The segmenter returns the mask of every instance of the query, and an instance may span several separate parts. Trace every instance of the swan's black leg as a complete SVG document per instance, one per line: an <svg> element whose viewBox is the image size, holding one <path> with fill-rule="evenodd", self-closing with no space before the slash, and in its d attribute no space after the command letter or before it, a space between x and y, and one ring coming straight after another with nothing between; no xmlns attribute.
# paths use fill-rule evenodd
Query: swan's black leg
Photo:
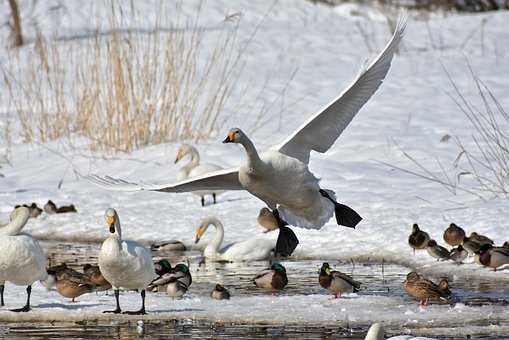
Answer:
<svg viewBox="0 0 509 340"><path fill-rule="evenodd" d="M205 199L203 195L201 198L201 206L204 207L205 205Z"/></svg>
<svg viewBox="0 0 509 340"><path fill-rule="evenodd" d="M5 305L4 302L4 289L5 287L3 283L1 286L0 284L0 297L1 301L0 302L0 306L4 306Z"/></svg>
<svg viewBox="0 0 509 340"><path fill-rule="evenodd" d="M30 303L31 289L31 285L30 285L26 287L27 295L27 301L24 307L17 309L13 309L10 311L15 312L26 312L30 311Z"/></svg>
<svg viewBox="0 0 509 340"><path fill-rule="evenodd" d="M216 204L216 194L214 193L212 194L213 198L213 204Z"/></svg>
<svg viewBox="0 0 509 340"><path fill-rule="evenodd" d="M288 225L288 223L282 219L281 218L277 209L274 209L272 212L274 217L275 217L278 223L278 227L282 227Z"/></svg>
<svg viewBox="0 0 509 340"><path fill-rule="evenodd" d="M334 204L335 208L335 213L337 224L340 225L352 228L355 228L358 223L363 219L359 214L349 207L343 204L337 202L324 190L320 188L320 194L324 197L328 199Z"/></svg>
<svg viewBox="0 0 509 340"><path fill-rule="evenodd" d="M123 314L136 315L144 315L146 314L145 307L145 289L143 289L142 291L141 289L142 305L142 306L140 310L136 311L129 311L123 312Z"/></svg>
<svg viewBox="0 0 509 340"><path fill-rule="evenodd" d="M115 288L114 293L116 301L116 308L115 310L103 311L103 313L112 313L117 314L121 313L121 310L119 302L119 290Z"/></svg>
<svg viewBox="0 0 509 340"><path fill-rule="evenodd" d="M286 221L282 220L277 209L274 209L272 212L278 223L279 229L279 233L276 245L275 251L275 255L278 256L286 257L291 255L299 243L298 239L293 231L288 227L287 228L288 223Z"/></svg>

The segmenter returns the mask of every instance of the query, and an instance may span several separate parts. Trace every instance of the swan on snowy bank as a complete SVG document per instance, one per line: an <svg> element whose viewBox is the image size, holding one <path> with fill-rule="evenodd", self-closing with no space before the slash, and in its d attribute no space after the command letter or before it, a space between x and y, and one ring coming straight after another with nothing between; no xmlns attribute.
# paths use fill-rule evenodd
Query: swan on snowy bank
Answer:
<svg viewBox="0 0 509 340"><path fill-rule="evenodd" d="M8 281L16 285L20 285L27 286L27 302L23 308L10 310L16 312L28 312L30 308L31 285L37 281L46 279L47 275L46 270L46 265L47 259L37 240L25 233L21 233L22 228L25 226L30 217L30 210L25 207L17 207L11 214L9 223L0 228L0 267L0 284L1 306L4 306L4 282Z"/></svg>
<svg viewBox="0 0 509 340"><path fill-rule="evenodd" d="M307 228L320 229L335 213L337 224L354 228L362 219L356 212L347 206L337 202L333 191L321 188L318 179L308 168L311 150L323 153L328 151L362 107L380 87L390 68L393 57L397 50L406 26L406 17L402 16L398 21L394 34L384 49L373 62L362 68L355 80L347 89L322 110L312 116L298 129L280 144L260 154L253 143L240 128L231 129L223 143L239 143L244 147L247 155L247 162L238 168L217 171L172 184L162 184L154 185L142 183L134 183L108 176L104 178L94 175L86 176L89 180L103 187L117 190L130 191L145 190L176 193L204 190L246 190L263 201L272 211L281 226L288 224ZM285 254L291 253L298 242L295 236L288 232L283 233L281 227L276 253Z"/></svg>

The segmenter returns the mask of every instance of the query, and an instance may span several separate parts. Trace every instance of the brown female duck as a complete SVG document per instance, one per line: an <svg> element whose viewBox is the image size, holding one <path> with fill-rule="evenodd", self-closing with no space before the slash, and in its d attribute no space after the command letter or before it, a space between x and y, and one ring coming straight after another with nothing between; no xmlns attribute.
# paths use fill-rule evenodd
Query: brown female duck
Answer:
<svg viewBox="0 0 509 340"><path fill-rule="evenodd" d="M448 281L444 279L437 285L431 281L421 277L415 272L410 272L407 276L404 282L404 287L407 293L411 296L419 300L422 306L426 306L429 300L442 301L447 301L451 293L449 289Z"/></svg>
<svg viewBox="0 0 509 340"><path fill-rule="evenodd" d="M465 231L454 223L451 223L450 225L444 232L443 238L446 243L454 247L462 244L465 237Z"/></svg>

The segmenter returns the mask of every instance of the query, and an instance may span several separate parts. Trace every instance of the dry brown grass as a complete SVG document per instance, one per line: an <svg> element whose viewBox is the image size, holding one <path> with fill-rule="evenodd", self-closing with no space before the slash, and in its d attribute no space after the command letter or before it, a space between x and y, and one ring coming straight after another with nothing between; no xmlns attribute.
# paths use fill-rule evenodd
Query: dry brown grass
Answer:
<svg viewBox="0 0 509 340"><path fill-rule="evenodd" d="M174 20L174 26L162 30L155 28L153 32L136 32L121 30L112 18L110 25L112 29L105 34L97 34L91 38L65 42L45 39L40 37L22 53L10 51L8 63L3 66L3 74L10 102L15 109L18 121L21 126L23 140L28 143L41 143L64 138L72 143L77 138L85 137L91 149L103 151L129 151L146 145L174 141L180 139L199 140L211 137L224 122L221 113L230 96L233 84L241 69L240 62L242 52L234 48L237 30L231 27L237 25L230 22L222 23L213 34L217 39L213 47L204 47L204 29L200 28L199 13L195 18ZM111 17L116 18L113 7Z"/></svg>

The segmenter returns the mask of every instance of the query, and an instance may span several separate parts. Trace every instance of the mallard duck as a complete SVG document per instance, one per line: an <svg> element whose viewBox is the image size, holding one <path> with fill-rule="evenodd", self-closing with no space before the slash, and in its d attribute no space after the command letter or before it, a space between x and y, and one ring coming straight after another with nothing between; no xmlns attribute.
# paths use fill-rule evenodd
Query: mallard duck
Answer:
<svg viewBox="0 0 509 340"><path fill-rule="evenodd" d="M30 205L24 204L15 206L14 209L16 209L20 207L25 207L29 209L30 218L36 218L42 213L42 209L38 207L36 203L34 202L33 201Z"/></svg>
<svg viewBox="0 0 509 340"><path fill-rule="evenodd" d="M188 286L176 277L174 276L169 278L169 280L165 283L166 287L166 291L169 296L173 298L180 298L187 292L188 288Z"/></svg>
<svg viewBox="0 0 509 340"><path fill-rule="evenodd" d="M172 193L191 192L205 190L245 190L263 201L272 212L279 211L281 218L290 225L312 229L321 229L334 215L338 225L353 228L362 220L361 216L347 205L337 202L335 193L331 190L320 187L320 180L312 172L309 167L311 151L324 153L329 150L362 107L379 88L388 72L393 58L403 37L406 25L406 17L401 17L396 26L392 37L378 57L360 71L350 86L339 95L324 109L310 116L301 127L284 139L282 143L260 154L251 139L239 128L231 128L222 143L236 143L242 145L246 153L245 162L240 167L212 172L184 181L172 184L150 185L134 183L109 177L105 178L91 175L86 178L103 187L130 191L149 190ZM296 246L294 241L283 240L277 244L290 245L290 248L276 248L276 254L291 254L291 247ZM283 136L272 136L276 139Z"/></svg>
<svg viewBox="0 0 509 340"><path fill-rule="evenodd" d="M155 271L150 251L140 244L133 241L127 241L122 239L122 232L119 217L117 213L114 209L110 208L105 211L105 217L106 223L111 234L103 243L98 257L99 267L102 274L112 285L114 290L116 302L116 309L111 311L105 311L105 313L121 313L119 301L119 289L141 290L142 306L138 311L129 311L123 313L130 314L146 314L145 307L145 289L152 281L155 275Z"/></svg>
<svg viewBox="0 0 509 340"><path fill-rule="evenodd" d="M94 283L90 279L88 275L79 272L69 267L64 263L47 268L48 279L40 281L48 289L55 287L59 294L67 298L72 298L71 302L75 302L75 298L94 291L96 287Z"/></svg>
<svg viewBox="0 0 509 340"><path fill-rule="evenodd" d="M448 283L446 279L444 279L440 282L440 286L436 284L429 280L425 279L421 277L415 272L410 272L407 276L404 282L404 287L407 293L411 296L419 300L422 306L426 306L429 300L446 301L450 294Z"/></svg>
<svg viewBox="0 0 509 340"><path fill-rule="evenodd" d="M426 249L429 255L437 259L437 261L444 260L448 260L450 257L450 252L445 248L437 244L438 243L434 240L429 240Z"/></svg>
<svg viewBox="0 0 509 340"><path fill-rule="evenodd" d="M287 284L288 280L285 267L278 262L274 262L269 269L263 271L254 277L253 281L257 287L266 289L275 290L280 290L284 288Z"/></svg>
<svg viewBox="0 0 509 340"><path fill-rule="evenodd" d="M495 243L491 239L483 235L481 235L475 232L472 232L469 237L469 239L481 245L488 244L494 245L493 244Z"/></svg>
<svg viewBox="0 0 509 340"><path fill-rule="evenodd" d="M451 223L450 225L444 232L443 238L446 243L454 247L462 244L465 237L465 231L454 223Z"/></svg>
<svg viewBox="0 0 509 340"><path fill-rule="evenodd" d="M270 209L269 209L265 207L261 209L257 218L257 223L258 221L259 225L265 228L264 233L267 233L271 231L275 230L279 228L278 221Z"/></svg>
<svg viewBox="0 0 509 340"><path fill-rule="evenodd" d="M499 267L509 263L509 249L504 247L494 247L489 244L484 244L479 251L479 262L483 265L491 268L495 271Z"/></svg>
<svg viewBox="0 0 509 340"><path fill-rule="evenodd" d="M479 243L468 237L465 237L462 245L465 250L471 255L473 255L478 254L482 244Z"/></svg>
<svg viewBox="0 0 509 340"><path fill-rule="evenodd" d="M186 289L188 289L192 283L192 277L188 267L185 264L181 263L172 268L167 271L167 269L160 271L159 277L152 281L148 289L154 292L159 292L167 290L167 286L171 279L175 278L181 282L186 286ZM169 263L165 260L161 260L166 261L169 266Z"/></svg>
<svg viewBox="0 0 509 340"><path fill-rule="evenodd" d="M181 168L177 174L177 181L182 181L198 177L202 175L220 170L223 170L223 168L214 164L200 163L200 156L198 150L190 144L182 144L179 148L175 160L175 164L177 163L187 155L190 155L190 161L186 165ZM202 207L205 206L205 195L212 195L214 204L216 204L216 197L225 191L218 190L201 190L199 191L193 191L193 194L201 197L201 203Z"/></svg>
<svg viewBox="0 0 509 340"><path fill-rule="evenodd" d="M468 256L468 251L465 249L464 249L462 245L458 245L457 247L452 249L450 253L450 259L457 263L462 263Z"/></svg>
<svg viewBox="0 0 509 340"><path fill-rule="evenodd" d="M20 285L27 286L26 290L27 294L27 301L24 307L12 310L15 312L28 312L30 309L31 285L38 280L43 280L47 278L46 267L47 259L37 240L33 238L28 234L20 232L30 219L30 210L26 207L18 207L10 214L10 222L0 228L0 287L1 305L4 306L4 282L8 281L16 285Z"/></svg>
<svg viewBox="0 0 509 340"><path fill-rule="evenodd" d="M88 276L91 282L95 285L96 289L94 290L99 291L104 291L108 290L112 288L112 285L105 279L100 270L99 266L96 265L86 264L83 266L83 270L84 274Z"/></svg>
<svg viewBox="0 0 509 340"><path fill-rule="evenodd" d="M224 237L224 227L217 217L207 217L200 221L196 230L195 239L195 243L199 242L201 238L205 233L209 226L214 226L215 230L214 237L208 243L203 252L204 257L208 260L217 261L248 261L265 260L270 258L276 243L272 240L264 238L255 238L243 241L233 243L221 248Z"/></svg>
<svg viewBox="0 0 509 340"><path fill-rule="evenodd" d="M61 206L59 209L54 202L50 200L48 200L48 201L44 206L44 211L48 214L67 213L74 212L72 213L78 212L73 204L66 206Z"/></svg>
<svg viewBox="0 0 509 340"><path fill-rule="evenodd" d="M221 300L226 299L230 299L230 294L228 290L223 286L219 284L216 284L214 289L213 290L210 295L213 299Z"/></svg>
<svg viewBox="0 0 509 340"><path fill-rule="evenodd" d="M354 280L349 276L341 272L337 271L331 269L328 263L323 263L319 275L319 282L322 287L329 290L334 294L335 298L341 297L341 293L345 293L358 292L362 283Z"/></svg>
<svg viewBox="0 0 509 340"><path fill-rule="evenodd" d="M185 245L180 241L176 240L170 240L168 241L163 241L151 244L150 248L152 252L161 251L165 252L178 251L186 251L187 249Z"/></svg>
<svg viewBox="0 0 509 340"><path fill-rule="evenodd" d="M412 232L408 239L408 242L410 246L414 249L415 254L415 250L419 250L424 249L426 248L430 239L429 234L423 231L419 228L418 224L414 223L412 227Z"/></svg>
<svg viewBox="0 0 509 340"><path fill-rule="evenodd" d="M173 267L172 269L171 263L168 260L164 259L163 259L155 262L154 263L155 273L159 276L161 276L172 271Z"/></svg>

